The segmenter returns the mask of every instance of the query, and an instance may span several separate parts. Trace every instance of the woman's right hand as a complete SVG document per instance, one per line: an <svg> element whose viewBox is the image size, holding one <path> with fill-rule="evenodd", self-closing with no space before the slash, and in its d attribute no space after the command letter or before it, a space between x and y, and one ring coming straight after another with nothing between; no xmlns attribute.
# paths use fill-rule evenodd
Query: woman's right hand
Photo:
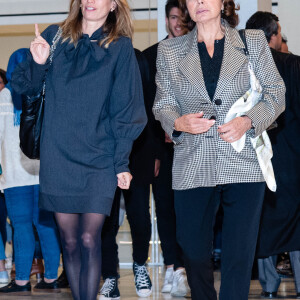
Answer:
<svg viewBox="0 0 300 300"><path fill-rule="evenodd" d="M215 124L215 120L211 120L203 118L204 112L199 112L201 113L183 115L175 120L175 125L174 123L175 129L176 131L180 131L189 133L194 134L200 134L206 132Z"/></svg>
<svg viewBox="0 0 300 300"><path fill-rule="evenodd" d="M35 24L35 33L36 37L31 43L30 47L30 51L33 57L34 61L38 64L45 64L49 56L50 52L50 46L45 39L41 36L39 31L38 24Z"/></svg>

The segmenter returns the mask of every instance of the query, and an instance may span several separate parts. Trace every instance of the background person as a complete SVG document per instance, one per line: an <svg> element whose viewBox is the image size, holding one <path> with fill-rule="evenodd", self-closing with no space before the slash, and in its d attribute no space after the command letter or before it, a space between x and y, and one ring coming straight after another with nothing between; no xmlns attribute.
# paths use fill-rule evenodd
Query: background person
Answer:
<svg viewBox="0 0 300 300"><path fill-rule="evenodd" d="M300 76L300 57L295 55L277 52L283 47L279 47L279 43L281 39L279 19L276 15L268 12L257 12L249 18L246 24L246 29L259 29L263 30L269 44L276 65L286 85L286 107L285 111L276 121L278 125L277 128L270 130L269 134L273 149L273 164L277 185L277 189L275 193L266 190L258 239L257 256L262 258L258 259L259 280L263 288L262 297L269 298L276 298L281 281L280 277L276 270L277 254L285 252L290 252L290 260L294 275L297 298L300 298L300 193L299 187L300 177L300 172L298 167L300 164L300 145L299 138L300 116L300 92L299 88ZM277 43L271 42L277 39Z"/></svg>
<svg viewBox="0 0 300 300"><path fill-rule="evenodd" d="M188 293L188 289L184 267L182 250L177 242L176 235L176 221L174 205L174 193L172 189L172 167L174 151L172 142L161 126L159 122L155 121L154 134L158 145L160 161L160 167L158 175L153 179L152 188L155 202L158 231L166 269L165 276L161 291L164 293L170 293L174 296L184 296ZM165 7L165 18L168 34L165 39L172 39L186 34L189 31L182 21L182 13L180 9L178 0L167 0ZM156 91L155 77L156 73L156 68L157 50L159 42L142 51L148 61L149 77L149 81L147 84L147 93L145 93L146 102L152 107L154 102Z"/></svg>
<svg viewBox="0 0 300 300"><path fill-rule="evenodd" d="M265 187L264 178L258 162L255 150L249 139L259 135L284 111L284 84L276 68L263 33L258 31L250 31L246 34L250 58L254 67L254 71L263 89L263 99L242 117L237 117L224 125L224 120L230 108L249 88L250 74L248 68L248 59L243 51L245 47L238 31L234 29L238 21L235 4L233 0L181 0L184 11L196 24L194 30L185 36L161 42L158 48L156 83L157 91L153 111L163 128L174 142L173 181L177 230L177 239L184 252L185 265L193 300L216 300L217 296L214 287L213 268L211 258L214 220L219 204L223 206L224 214L222 234L222 251L220 300L248 300L249 287ZM246 141L243 150L239 153L234 150L231 143L240 139L246 133Z"/></svg>
<svg viewBox="0 0 300 300"><path fill-rule="evenodd" d="M74 299L96 300L101 274L101 233L105 218L110 213L116 186L128 190L132 176L129 172L128 161L133 142L140 134L146 123L146 117L143 102L141 80L131 41L132 35L132 24L129 7L126 0L71 0L69 16L61 25L62 37L55 50L52 65L48 66L49 46L58 31L58 25L49 26L41 36L36 25L36 38L31 44L31 55L27 61L18 68L14 75L14 87L20 92L29 95L37 94L41 87L47 68L45 107L41 140L40 159L41 163L40 180L41 187L40 198L40 207L55 213L62 244L65 268Z"/></svg>
<svg viewBox="0 0 300 300"><path fill-rule="evenodd" d="M14 230L13 239L13 243L15 267L15 280L12 280L10 284L0 289L0 293L22 293L31 291L30 276L35 248L35 239L33 225L34 225L38 233L43 253L45 268L44 279L33 288L37 291L47 291L60 292L56 285L56 281L60 258L60 254L57 229L54 220L53 213L38 208L39 192L39 161L27 158L22 152L19 145L20 143L19 137L20 117L22 106L22 95L11 88L11 77L12 73L18 64L24 61L29 53L29 49L19 49L12 54L9 60L7 71L7 78L9 82L6 88L2 90L1 95L0 141L1 145L1 152L0 161L3 173L0 177L0 190L4 190L6 204L8 215Z"/></svg>
<svg viewBox="0 0 300 300"><path fill-rule="evenodd" d="M7 283L8 283L9 279L8 274L5 267L5 260L6 256L5 255L6 233L6 218L7 216L5 203L4 196L0 190L0 284ZM7 84L6 73L4 70L0 69L0 94L3 89L4 89L6 84ZM0 176L2 173L2 168L0 163ZM1 109L0 112L1 114Z"/></svg>

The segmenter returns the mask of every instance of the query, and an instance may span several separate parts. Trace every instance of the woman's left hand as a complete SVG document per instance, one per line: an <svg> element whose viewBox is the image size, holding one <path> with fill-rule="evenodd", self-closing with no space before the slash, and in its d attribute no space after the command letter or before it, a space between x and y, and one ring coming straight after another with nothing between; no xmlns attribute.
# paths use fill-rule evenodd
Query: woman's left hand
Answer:
<svg viewBox="0 0 300 300"><path fill-rule="evenodd" d="M132 175L128 172L124 172L117 174L118 182L118 187L122 189L129 189L131 180L132 180Z"/></svg>
<svg viewBox="0 0 300 300"><path fill-rule="evenodd" d="M222 125L218 127L218 131L220 135L221 139L229 143L232 143L238 140L250 129L251 129L252 123L251 119L249 117L245 116L243 117L237 117L227 123Z"/></svg>

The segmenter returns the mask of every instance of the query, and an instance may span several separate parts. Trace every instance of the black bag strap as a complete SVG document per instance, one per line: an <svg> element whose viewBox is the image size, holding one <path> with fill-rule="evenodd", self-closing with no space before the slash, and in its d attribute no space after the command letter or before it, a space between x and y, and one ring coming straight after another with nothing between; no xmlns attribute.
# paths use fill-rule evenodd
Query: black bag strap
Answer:
<svg viewBox="0 0 300 300"><path fill-rule="evenodd" d="M247 44L245 32L245 29L241 29L240 31L239 29L239 33L241 38L243 42L245 47L244 50L246 56L249 56L248 46Z"/></svg>

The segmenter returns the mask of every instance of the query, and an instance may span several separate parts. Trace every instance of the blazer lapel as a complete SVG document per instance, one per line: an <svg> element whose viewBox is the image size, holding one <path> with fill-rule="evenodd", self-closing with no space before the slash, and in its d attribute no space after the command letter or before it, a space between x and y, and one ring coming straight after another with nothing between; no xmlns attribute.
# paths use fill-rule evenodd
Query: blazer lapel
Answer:
<svg viewBox="0 0 300 300"><path fill-rule="evenodd" d="M224 52L223 59L218 82L214 97L214 99L219 98L222 92L226 86L228 82L231 82L239 70L242 66L248 59L244 53L242 49L245 49L243 42L240 37L238 32L234 29L230 28L228 24L224 24L225 26L225 37Z"/></svg>
<svg viewBox="0 0 300 300"><path fill-rule="evenodd" d="M182 52L183 59L179 63L179 69L182 73L188 80L198 91L207 102L211 103L210 98L207 92L203 76L200 60L198 49L197 33L196 26L189 35L189 39L187 43L186 52Z"/></svg>

